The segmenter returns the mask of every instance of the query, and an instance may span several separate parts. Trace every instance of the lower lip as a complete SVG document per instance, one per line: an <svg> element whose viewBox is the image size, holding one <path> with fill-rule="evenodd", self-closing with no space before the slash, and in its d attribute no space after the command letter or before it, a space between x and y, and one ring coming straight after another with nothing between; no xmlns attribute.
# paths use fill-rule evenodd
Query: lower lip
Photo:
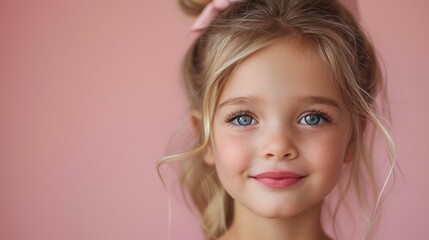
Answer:
<svg viewBox="0 0 429 240"><path fill-rule="evenodd" d="M291 187L295 185L301 181L302 179L302 177L298 177L280 178L272 178L264 177L262 178L252 178L255 180L259 183L266 187L274 189L286 189Z"/></svg>

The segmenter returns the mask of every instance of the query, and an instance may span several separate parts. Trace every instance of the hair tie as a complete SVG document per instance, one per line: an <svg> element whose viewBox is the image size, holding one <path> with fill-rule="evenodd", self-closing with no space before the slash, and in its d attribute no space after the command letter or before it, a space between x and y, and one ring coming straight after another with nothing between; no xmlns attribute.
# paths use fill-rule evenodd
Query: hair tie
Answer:
<svg viewBox="0 0 429 240"><path fill-rule="evenodd" d="M205 29L216 16L222 11L226 9L233 3L238 2L243 0L214 0L208 4L203 10L194 23L191 27L191 31L199 31Z"/></svg>

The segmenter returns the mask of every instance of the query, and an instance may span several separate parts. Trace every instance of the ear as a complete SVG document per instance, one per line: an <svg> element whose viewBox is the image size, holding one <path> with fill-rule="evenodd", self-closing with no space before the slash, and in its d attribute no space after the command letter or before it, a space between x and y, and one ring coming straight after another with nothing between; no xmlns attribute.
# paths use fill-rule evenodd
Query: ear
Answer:
<svg viewBox="0 0 429 240"><path fill-rule="evenodd" d="M357 146L356 140L356 136L354 136L358 133L352 133L352 135L347 148L345 155L344 162L348 163L349 162L353 162L351 161L355 160L357 154L356 151L356 144ZM365 119L361 119L359 125L360 125L360 129L356 131L363 132L366 130L367 124L367 120Z"/></svg>
<svg viewBox="0 0 429 240"><path fill-rule="evenodd" d="M202 127L202 119L201 114L200 112L196 110L192 110L191 113L191 124L195 134L198 136L200 136ZM208 146L204 154L203 153L203 158L205 163L211 166L213 166L215 162L214 159L213 153L211 147L212 146Z"/></svg>
<svg viewBox="0 0 429 240"><path fill-rule="evenodd" d="M356 141L353 139L351 139L347 147L344 158L344 162L347 163L352 162L355 158L356 152Z"/></svg>
<svg viewBox="0 0 429 240"><path fill-rule="evenodd" d="M197 135L199 135L201 132L201 113L199 111L195 110L191 110L191 124L192 128Z"/></svg>
<svg viewBox="0 0 429 240"><path fill-rule="evenodd" d="M211 166L214 166L215 164L215 158L214 158L211 146L208 146L206 152L204 154L203 159L204 157L204 161L207 165Z"/></svg>

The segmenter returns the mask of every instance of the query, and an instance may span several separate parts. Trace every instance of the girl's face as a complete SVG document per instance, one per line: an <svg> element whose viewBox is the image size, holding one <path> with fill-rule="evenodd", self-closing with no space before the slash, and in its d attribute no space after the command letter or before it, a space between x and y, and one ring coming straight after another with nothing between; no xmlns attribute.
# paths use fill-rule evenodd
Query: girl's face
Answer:
<svg viewBox="0 0 429 240"><path fill-rule="evenodd" d="M213 142L204 159L209 164L214 164L221 182L226 190L234 200L235 208L248 209L261 216L272 218L285 218L294 216L320 204L335 185L340 175L343 163L352 159L351 129L350 116L341 98L335 89L328 71L308 46L297 40L285 40L262 50L248 58L238 66L226 84L220 96L213 122Z"/></svg>

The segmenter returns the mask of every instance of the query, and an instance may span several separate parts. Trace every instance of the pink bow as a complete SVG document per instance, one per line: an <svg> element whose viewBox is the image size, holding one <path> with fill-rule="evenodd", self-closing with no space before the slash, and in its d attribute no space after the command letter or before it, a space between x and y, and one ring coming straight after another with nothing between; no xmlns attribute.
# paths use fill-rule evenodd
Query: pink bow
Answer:
<svg viewBox="0 0 429 240"><path fill-rule="evenodd" d="M191 31L199 31L205 29L216 16L222 11L226 9L233 3L238 2L243 0L214 0L206 6L198 17L194 23L191 28Z"/></svg>

